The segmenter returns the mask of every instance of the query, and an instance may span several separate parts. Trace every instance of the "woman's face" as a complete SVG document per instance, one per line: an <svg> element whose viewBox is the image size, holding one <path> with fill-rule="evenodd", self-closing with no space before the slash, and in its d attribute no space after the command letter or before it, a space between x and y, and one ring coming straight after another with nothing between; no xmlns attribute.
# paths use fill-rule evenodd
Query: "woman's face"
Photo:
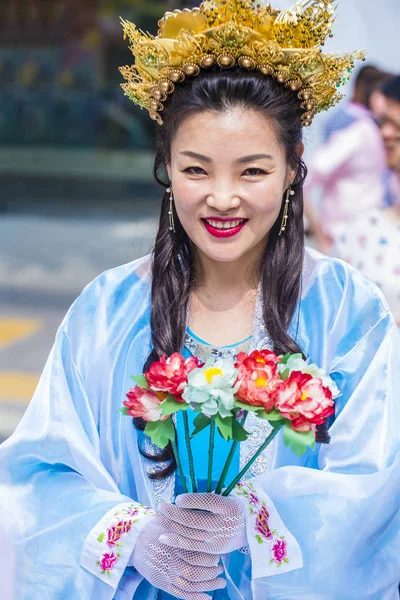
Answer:
<svg viewBox="0 0 400 600"><path fill-rule="evenodd" d="M168 171L172 183L176 210L181 224L201 255L213 261L230 262L257 256L264 246L269 232L279 215L285 190L294 177L286 162L284 148L280 145L273 127L268 119L256 111L236 108L225 112L205 111L188 117L180 126L171 146L171 160Z"/></svg>

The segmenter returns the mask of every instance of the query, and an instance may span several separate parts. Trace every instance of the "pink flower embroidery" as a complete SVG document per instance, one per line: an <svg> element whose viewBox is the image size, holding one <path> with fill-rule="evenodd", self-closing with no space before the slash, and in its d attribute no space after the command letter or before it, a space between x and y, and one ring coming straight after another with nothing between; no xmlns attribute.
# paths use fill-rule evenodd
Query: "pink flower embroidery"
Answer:
<svg viewBox="0 0 400 600"><path fill-rule="evenodd" d="M110 527L107 531L107 544L110 546L114 546L120 539L121 535L121 531L115 526L116 527Z"/></svg>
<svg viewBox="0 0 400 600"><path fill-rule="evenodd" d="M269 521L269 513L265 506L262 506L256 516L255 530L263 537L266 539L273 539L273 535L269 526L268 519Z"/></svg>
<svg viewBox="0 0 400 600"><path fill-rule="evenodd" d="M272 560L278 564L280 564L287 556L287 542L283 539L277 538L270 544L270 552Z"/></svg>
<svg viewBox="0 0 400 600"><path fill-rule="evenodd" d="M126 521L120 521L117 526L121 528L121 534L125 534L129 532L132 526L132 521L130 520Z"/></svg>
<svg viewBox="0 0 400 600"><path fill-rule="evenodd" d="M112 551L110 552L104 552L100 557L99 561L100 567L102 571L108 571L112 570L118 561L118 559L116 555Z"/></svg>
<svg viewBox="0 0 400 600"><path fill-rule="evenodd" d="M108 528L107 533L107 544L110 546L114 546L120 539L122 535L124 535L130 531L132 523L129 519L128 521L119 521L117 525Z"/></svg>
<svg viewBox="0 0 400 600"><path fill-rule="evenodd" d="M259 498L252 492L250 492L249 497L249 503L256 507L259 503Z"/></svg>

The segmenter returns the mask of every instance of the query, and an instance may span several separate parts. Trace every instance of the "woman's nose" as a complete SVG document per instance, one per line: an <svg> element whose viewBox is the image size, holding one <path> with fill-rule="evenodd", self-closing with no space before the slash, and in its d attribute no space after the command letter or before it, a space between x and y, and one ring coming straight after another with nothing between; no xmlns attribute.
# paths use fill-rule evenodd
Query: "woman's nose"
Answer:
<svg viewBox="0 0 400 600"><path fill-rule="evenodd" d="M231 210L240 206L240 198L237 194L234 189L226 187L227 188L219 188L215 187L208 195L206 199L207 205L211 208L213 208L222 213L227 212Z"/></svg>

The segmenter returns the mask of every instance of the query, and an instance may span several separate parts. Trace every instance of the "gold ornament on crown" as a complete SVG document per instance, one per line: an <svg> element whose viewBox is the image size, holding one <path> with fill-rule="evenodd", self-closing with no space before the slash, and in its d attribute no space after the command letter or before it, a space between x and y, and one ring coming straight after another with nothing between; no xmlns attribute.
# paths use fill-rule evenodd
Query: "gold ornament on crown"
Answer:
<svg viewBox="0 0 400 600"><path fill-rule="evenodd" d="M284 11L272 9L270 5L265 6L255 0L205 0L198 8L168 11L159 22L159 29L156 37L141 31L131 22L121 19L124 30L124 39L129 38L130 48L135 58L135 64L119 68L125 80L122 86L126 95L139 106L148 110L151 118L162 124L163 104L179 83L217 65L224 70L236 65L247 70L256 70L267 76L272 76L299 96L303 110L302 124L309 127L315 114L331 107L343 97L339 90L350 78L356 59L364 60L365 56L363 52L341 54L323 53L322 48L327 38L333 36L331 31L335 18L335 8L330 0L300 0L291 9Z"/></svg>

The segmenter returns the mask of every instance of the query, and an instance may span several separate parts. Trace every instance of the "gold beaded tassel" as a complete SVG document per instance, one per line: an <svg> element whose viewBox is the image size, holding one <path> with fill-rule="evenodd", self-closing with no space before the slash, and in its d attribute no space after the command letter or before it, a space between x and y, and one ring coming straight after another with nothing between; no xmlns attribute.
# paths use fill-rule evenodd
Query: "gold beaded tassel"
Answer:
<svg viewBox="0 0 400 600"><path fill-rule="evenodd" d="M166 191L171 195L169 197L170 203L168 215L169 215L169 230L173 232L174 234L176 233L175 226L173 208L174 196L173 198L172 182L170 182L170 186L169 186Z"/></svg>
<svg viewBox="0 0 400 600"><path fill-rule="evenodd" d="M286 195L284 210L279 236L281 236L284 231L285 231L287 223L288 217L288 212L289 206L290 196L292 196L296 193L292 190L291 185L291 183L289 183Z"/></svg>

